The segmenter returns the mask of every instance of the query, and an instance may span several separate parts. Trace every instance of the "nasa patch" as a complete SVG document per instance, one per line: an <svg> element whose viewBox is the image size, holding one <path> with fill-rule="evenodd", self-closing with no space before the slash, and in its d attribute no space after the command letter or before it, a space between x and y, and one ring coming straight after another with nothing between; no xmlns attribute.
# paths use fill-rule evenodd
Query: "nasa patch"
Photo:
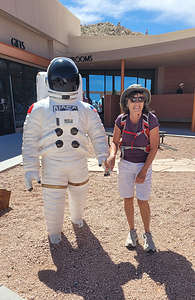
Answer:
<svg viewBox="0 0 195 300"><path fill-rule="evenodd" d="M74 105L53 105L53 112L60 111L78 111L78 106Z"/></svg>

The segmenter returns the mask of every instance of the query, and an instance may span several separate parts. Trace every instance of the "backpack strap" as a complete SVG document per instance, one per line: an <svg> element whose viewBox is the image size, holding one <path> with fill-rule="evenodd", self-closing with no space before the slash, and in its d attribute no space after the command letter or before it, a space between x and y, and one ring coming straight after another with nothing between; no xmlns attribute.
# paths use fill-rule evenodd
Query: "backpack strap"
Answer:
<svg viewBox="0 0 195 300"><path fill-rule="evenodd" d="M128 114L123 114L121 117L121 127L122 127L121 131L123 131L126 125L126 121L127 121Z"/></svg>
<svg viewBox="0 0 195 300"><path fill-rule="evenodd" d="M143 126L144 134L145 134L148 139L149 139L149 131L150 133L149 126L149 113L144 113L143 116L143 124L142 122Z"/></svg>

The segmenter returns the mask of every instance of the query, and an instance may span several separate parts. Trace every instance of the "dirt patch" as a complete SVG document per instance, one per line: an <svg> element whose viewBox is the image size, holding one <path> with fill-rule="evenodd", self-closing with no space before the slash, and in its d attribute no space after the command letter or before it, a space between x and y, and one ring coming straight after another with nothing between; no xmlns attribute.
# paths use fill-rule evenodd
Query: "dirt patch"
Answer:
<svg viewBox="0 0 195 300"><path fill-rule="evenodd" d="M74 228L70 220L67 202L65 212L62 243L58 246L51 246L48 241L43 214L43 205L40 185L36 184L32 193L25 191L23 167L19 166L0 173L1 188L5 188L12 191L10 205L10 209L0 211L0 283L16 292L22 297L29 300L50 300L57 299L82 300L122 300L126 299L137 300L166 300L195 300L195 275L193 269L195 263L194 244L194 220L195 174L191 172L180 173L153 172L153 189L150 203L152 213L151 228L158 252L152 255L147 255L143 250L143 229L137 205L135 202L135 218L139 241L139 245L135 251L129 251L123 246L128 232L128 228L123 208L123 202L118 193L117 186L117 176L114 171L110 177L104 177L102 172L90 172L90 186L85 213L85 226L81 229ZM195 139L171 137L165 137L165 144L175 149L169 149L159 150L156 158L195 158ZM89 156L94 157L92 148Z"/></svg>

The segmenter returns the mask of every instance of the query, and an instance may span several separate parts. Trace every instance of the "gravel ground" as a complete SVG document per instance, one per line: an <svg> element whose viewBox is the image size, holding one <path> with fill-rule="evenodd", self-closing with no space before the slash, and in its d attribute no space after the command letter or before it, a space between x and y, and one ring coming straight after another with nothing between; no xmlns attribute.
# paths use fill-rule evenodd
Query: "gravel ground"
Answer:
<svg viewBox="0 0 195 300"><path fill-rule="evenodd" d="M136 203L135 208L135 220L140 243L135 251L130 251L123 246L128 232L128 228L123 208L123 202L118 195L117 186L117 176L114 171L110 177L104 177L102 172L90 172L90 185L87 204L85 211L85 223L82 229L75 228L70 221L67 202L65 213L62 242L57 246L49 245L43 215L43 205L40 186L35 183L33 192L29 193L25 190L22 165L0 173L1 187L12 191L9 209L0 211L0 283L11 289L27 300L51 300L55 299L82 300L122 300L126 299L135 300L195 300L195 279L194 266L195 262L194 243L194 224L195 174L191 172L180 173L160 172L153 172L153 189L150 202L152 214L151 226L153 235L158 251L152 255L146 254L143 250L143 227ZM195 139L171 137L165 137L165 144L172 149L159 150L156 158L195 158ZM89 156L95 156L92 149Z"/></svg>

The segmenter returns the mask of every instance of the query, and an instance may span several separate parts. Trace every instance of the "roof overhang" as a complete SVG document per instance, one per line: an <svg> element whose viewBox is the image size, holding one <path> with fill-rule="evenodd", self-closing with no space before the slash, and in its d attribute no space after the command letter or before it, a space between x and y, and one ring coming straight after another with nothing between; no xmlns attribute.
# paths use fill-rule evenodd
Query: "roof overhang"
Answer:
<svg viewBox="0 0 195 300"><path fill-rule="evenodd" d="M125 59L125 68L129 69L136 68L156 68L160 66L174 66L195 64L195 31L193 36L182 36L182 38L173 39L157 39L156 41L153 39L151 43L143 43L135 46L131 45L128 48L126 44L124 48L122 48L101 50L101 48L94 51L75 53L71 56L77 58L76 62L81 69L116 69L120 68L121 64L121 59ZM92 57L88 61L84 59L79 60L80 57Z"/></svg>

